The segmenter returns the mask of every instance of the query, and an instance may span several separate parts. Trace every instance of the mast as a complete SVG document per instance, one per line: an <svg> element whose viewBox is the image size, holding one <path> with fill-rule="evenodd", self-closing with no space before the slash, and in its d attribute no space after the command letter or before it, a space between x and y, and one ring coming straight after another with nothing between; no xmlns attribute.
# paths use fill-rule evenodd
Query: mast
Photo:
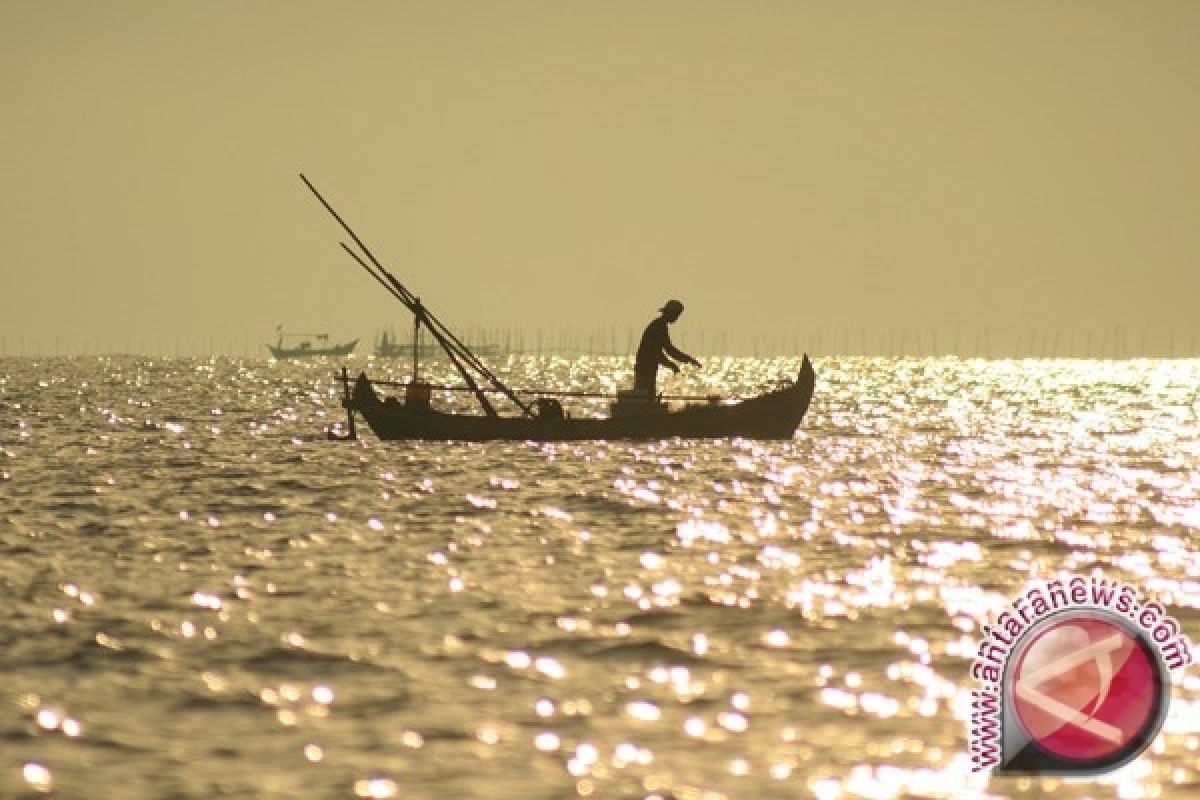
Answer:
<svg viewBox="0 0 1200 800"><path fill-rule="evenodd" d="M300 179L347 233L370 261L370 265L344 243L340 244L359 264L366 271L382 285L414 315L414 381L416 374L416 341L420 326L424 325L441 347L475 395L487 416L497 416L496 412L485 392L477 383L472 372L489 382L493 388L506 396L529 418L535 416L529 405L523 401L478 359L451 331L378 261L371 251L302 173Z"/></svg>
<svg viewBox="0 0 1200 800"><path fill-rule="evenodd" d="M458 371L463 380L474 393L482 408L488 416L497 416L494 408L484 392L477 384L471 374L459 360L460 354L456 354L441 333L430 324L431 316L423 306L418 316L415 300L398 282L391 278L394 283L390 283L378 274L356 253L343 242L341 246L353 258L387 290L414 313L418 320L417 325L425 323ZM515 398L513 393L493 378L499 390ZM533 416L527 405L515 400L528 416ZM388 274L380 265L379 270L386 275Z"/></svg>
<svg viewBox="0 0 1200 800"><path fill-rule="evenodd" d="M413 360L412 377L412 382L417 384L419 377L419 345L420 319L422 312L422 308L420 298L416 298L416 309L414 313L414 321L412 339L412 356Z"/></svg>

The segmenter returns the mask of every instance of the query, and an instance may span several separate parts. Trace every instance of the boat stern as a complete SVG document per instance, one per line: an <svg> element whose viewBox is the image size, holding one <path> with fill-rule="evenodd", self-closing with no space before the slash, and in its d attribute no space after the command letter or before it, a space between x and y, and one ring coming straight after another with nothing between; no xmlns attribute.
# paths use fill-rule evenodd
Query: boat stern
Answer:
<svg viewBox="0 0 1200 800"><path fill-rule="evenodd" d="M342 405L349 411L359 411L379 405L382 401L364 372L360 372L354 382L352 391L346 384Z"/></svg>

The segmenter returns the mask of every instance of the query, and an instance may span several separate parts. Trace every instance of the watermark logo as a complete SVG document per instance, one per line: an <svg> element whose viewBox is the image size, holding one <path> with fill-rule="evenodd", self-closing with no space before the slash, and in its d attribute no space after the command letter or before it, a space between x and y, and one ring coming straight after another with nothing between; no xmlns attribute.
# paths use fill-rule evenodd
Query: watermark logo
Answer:
<svg viewBox="0 0 1200 800"><path fill-rule="evenodd" d="M1001 613L993 625L986 627L970 672L979 685L973 692L968 738L974 770L1085 776L1111 771L1136 758L1156 736L1166 716L1170 697L1170 672L1186 668L1193 660L1190 643L1175 620L1157 603L1142 604L1134 587L1105 579L1079 577L1030 586Z"/></svg>

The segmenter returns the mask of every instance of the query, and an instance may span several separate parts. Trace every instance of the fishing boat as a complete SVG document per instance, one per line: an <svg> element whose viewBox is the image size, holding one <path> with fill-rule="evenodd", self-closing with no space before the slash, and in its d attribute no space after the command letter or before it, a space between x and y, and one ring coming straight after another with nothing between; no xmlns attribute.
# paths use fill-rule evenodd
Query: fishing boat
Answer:
<svg viewBox="0 0 1200 800"><path fill-rule="evenodd" d="M418 382L404 383L372 381L363 373L351 382L348 372L343 373L343 406L350 415L359 414L380 440L540 441L607 440L655 440L667 438L709 438L792 439L811 401L815 384L815 373L810 360L805 355L796 381L759 395L725 405L717 396L674 407L662 397L635 397L633 392L623 393L610 405L608 418L570 417L554 395L597 396L584 393L537 392L532 415L466 414L434 410L430 401L435 391L455 391L459 387L436 387ZM402 396L381 396L376 388L379 384L402 387Z"/></svg>
<svg viewBox="0 0 1200 800"><path fill-rule="evenodd" d="M374 348L374 355L378 358L402 358L411 356L415 349L419 358L432 358L438 356L442 352L439 344L435 341L429 341L419 338L414 342L402 342L392 332L384 331L376 340ZM466 343L476 355L491 357L501 356L505 354L506 349L498 344L487 342L471 342Z"/></svg>
<svg viewBox="0 0 1200 800"><path fill-rule="evenodd" d="M306 177L301 180L357 245L358 251L341 241L340 246L358 265L413 314L413 341L419 342L422 330L431 336L463 380L463 386L436 386L420 378L420 348L413 350L412 374L407 382L372 380L363 372L352 380L346 367L341 370L342 404L347 412L348 435L329 435L341 439L357 439L356 415L361 416L380 440L537 441L617 440L656 440L668 438L719 438L788 439L793 437L811 402L815 386L815 372L808 356L804 356L796 379L751 397L727 401L718 396L673 396L630 390L615 393L536 390L514 390L501 381L440 319L388 271ZM609 398L608 417L573 417L564 411L560 398L568 397ZM435 392L470 392L477 399L481 413L463 413L435 409L432 402ZM512 404L513 412L501 413L492 401L497 395ZM402 388L402 395L381 396L376 387Z"/></svg>
<svg viewBox="0 0 1200 800"><path fill-rule="evenodd" d="M345 343L329 345L329 335L325 333L315 334L285 334L280 326L277 330L278 339L275 345L267 344L266 346L275 359L289 359L328 356L340 357L349 355L356 347L358 338ZM285 339L301 339L298 344L285 346ZM312 339L316 339L317 345L313 345Z"/></svg>
<svg viewBox="0 0 1200 800"><path fill-rule="evenodd" d="M399 341L396 336L385 330L376 340L374 348L374 355L378 358L404 358L412 355L415 347L418 357L425 358L433 357L440 352L440 347L434 342L419 341L415 343Z"/></svg>

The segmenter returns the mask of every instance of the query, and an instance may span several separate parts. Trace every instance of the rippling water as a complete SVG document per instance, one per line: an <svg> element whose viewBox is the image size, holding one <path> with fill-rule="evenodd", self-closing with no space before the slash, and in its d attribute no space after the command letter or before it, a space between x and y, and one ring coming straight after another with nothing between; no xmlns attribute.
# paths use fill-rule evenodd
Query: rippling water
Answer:
<svg viewBox="0 0 1200 800"><path fill-rule="evenodd" d="M971 777L964 748L968 666L980 624L1031 578L1100 570L1161 597L1195 640L1200 635L1200 361L817 360L817 396L794 441L495 444L326 442L323 429L342 419L333 362L294 364L218 359L0 359L0 677L0 795L105 798L563 798L744 798L941 796L1194 797L1200 792L1200 676L1178 676L1169 719L1150 752L1123 770L1094 782ZM630 379L625 359L512 359L505 372L514 385L596 389ZM704 392L717 385L748 393L798 370L797 360L715 359L672 389Z"/></svg>

